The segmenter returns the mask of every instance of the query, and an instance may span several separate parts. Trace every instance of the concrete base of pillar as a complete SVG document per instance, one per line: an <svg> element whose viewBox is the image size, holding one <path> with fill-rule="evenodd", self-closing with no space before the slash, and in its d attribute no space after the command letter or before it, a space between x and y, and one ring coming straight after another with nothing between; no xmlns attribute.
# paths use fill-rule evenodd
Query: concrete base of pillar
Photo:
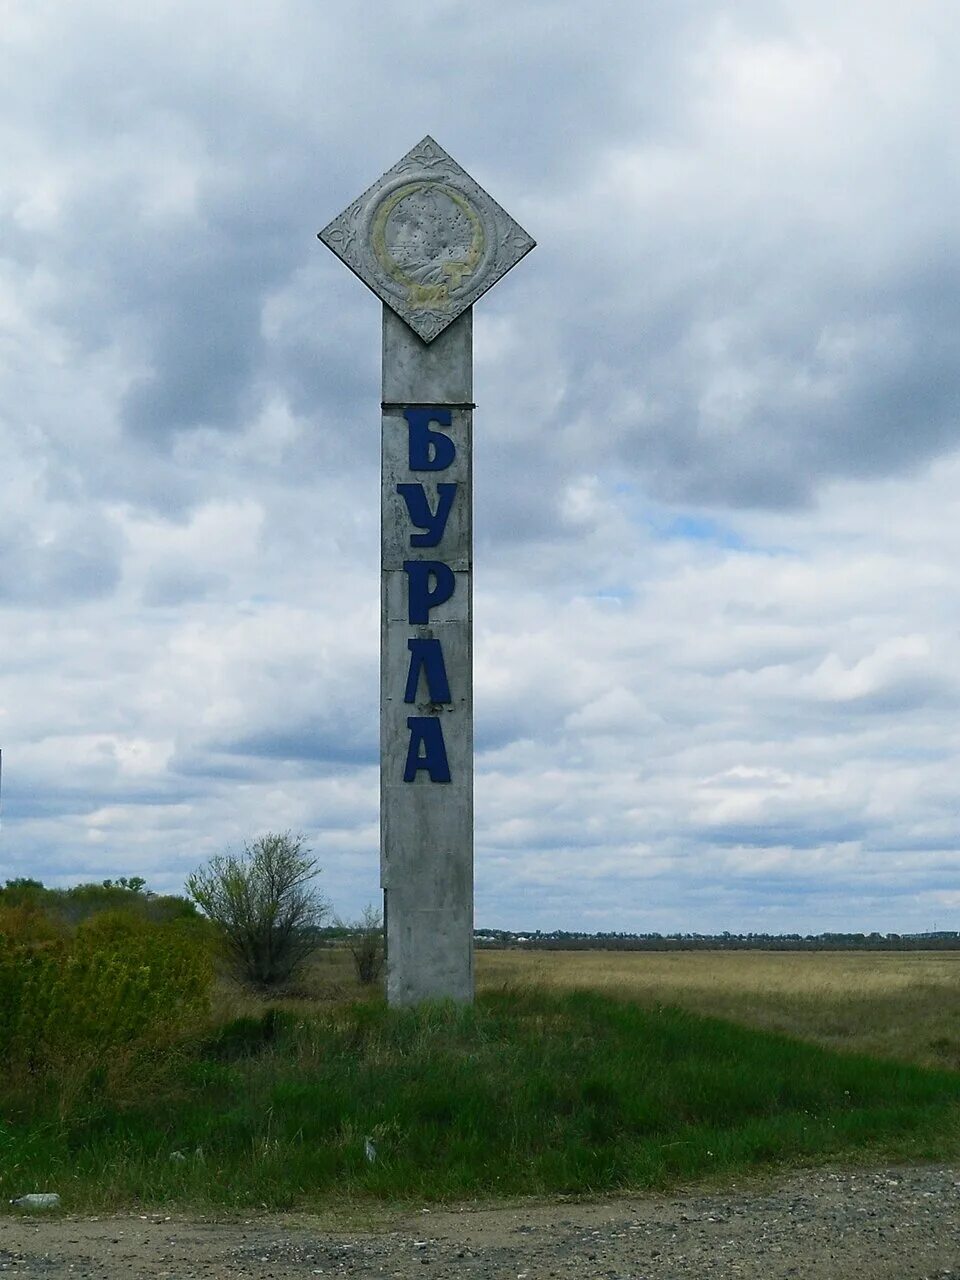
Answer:
<svg viewBox="0 0 960 1280"><path fill-rule="evenodd" d="M474 995L473 940L473 910L425 909L390 890L387 917L387 998L390 1006L405 1006L433 1000L473 1001Z"/></svg>

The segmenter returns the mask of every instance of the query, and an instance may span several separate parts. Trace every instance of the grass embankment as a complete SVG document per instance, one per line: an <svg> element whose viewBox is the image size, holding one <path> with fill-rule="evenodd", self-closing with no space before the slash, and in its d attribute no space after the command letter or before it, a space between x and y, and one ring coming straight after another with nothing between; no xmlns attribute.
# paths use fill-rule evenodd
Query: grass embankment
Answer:
<svg viewBox="0 0 960 1280"><path fill-rule="evenodd" d="M174 1055L130 1072L126 1087L95 1082L58 1115L54 1099L9 1098L0 1132L0 1197L38 1189L60 1191L67 1210L163 1203L202 1207L289 1209L344 1197L431 1201L520 1194L585 1193L661 1187L710 1175L739 1173L774 1163L854 1158L944 1158L959 1150L960 1075L843 1053L672 1008L645 1007L600 993L486 992L475 1007L390 1011L377 1001L239 1019L186 1044ZM368 1136L378 1151L373 1163L364 1156Z"/></svg>

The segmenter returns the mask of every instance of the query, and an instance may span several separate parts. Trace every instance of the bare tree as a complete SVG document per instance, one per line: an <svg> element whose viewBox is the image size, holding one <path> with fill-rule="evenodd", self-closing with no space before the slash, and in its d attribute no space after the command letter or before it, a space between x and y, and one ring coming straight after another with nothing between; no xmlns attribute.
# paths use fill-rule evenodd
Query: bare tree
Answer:
<svg viewBox="0 0 960 1280"><path fill-rule="evenodd" d="M330 903L320 891L309 884L320 871L303 835L287 833L269 833L246 845L240 855L218 855L188 877L186 884L187 894L221 930L229 953L239 976L257 985L276 985L296 973L319 944L317 930L330 913Z"/></svg>

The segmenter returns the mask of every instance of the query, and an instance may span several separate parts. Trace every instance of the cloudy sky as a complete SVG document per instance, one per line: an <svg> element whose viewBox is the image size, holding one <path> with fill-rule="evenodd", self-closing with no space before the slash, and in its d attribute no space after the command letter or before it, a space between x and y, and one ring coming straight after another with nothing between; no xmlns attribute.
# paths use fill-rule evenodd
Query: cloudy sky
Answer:
<svg viewBox="0 0 960 1280"><path fill-rule="evenodd" d="M203 859L271 829L307 832L337 910L351 916L377 895L377 663L379 592L379 303L316 239L316 231L429 132L539 240L538 249L476 307L476 484L477 924L653 931L960 928L960 241L956 67L960 58L960 9L950 0L739 0L499 0L335 5L319 0L0 1L0 743L4 754L0 878L33 874L54 885L131 873L174 892Z"/></svg>

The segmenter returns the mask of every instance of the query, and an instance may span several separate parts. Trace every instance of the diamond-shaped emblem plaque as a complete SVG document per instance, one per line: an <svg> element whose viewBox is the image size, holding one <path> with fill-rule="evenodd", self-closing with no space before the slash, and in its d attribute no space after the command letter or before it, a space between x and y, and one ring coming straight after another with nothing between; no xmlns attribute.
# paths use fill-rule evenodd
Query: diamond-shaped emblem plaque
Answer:
<svg viewBox="0 0 960 1280"><path fill-rule="evenodd" d="M321 232L318 237L385 303L426 342L431 342L533 248L536 242L428 135Z"/></svg>

